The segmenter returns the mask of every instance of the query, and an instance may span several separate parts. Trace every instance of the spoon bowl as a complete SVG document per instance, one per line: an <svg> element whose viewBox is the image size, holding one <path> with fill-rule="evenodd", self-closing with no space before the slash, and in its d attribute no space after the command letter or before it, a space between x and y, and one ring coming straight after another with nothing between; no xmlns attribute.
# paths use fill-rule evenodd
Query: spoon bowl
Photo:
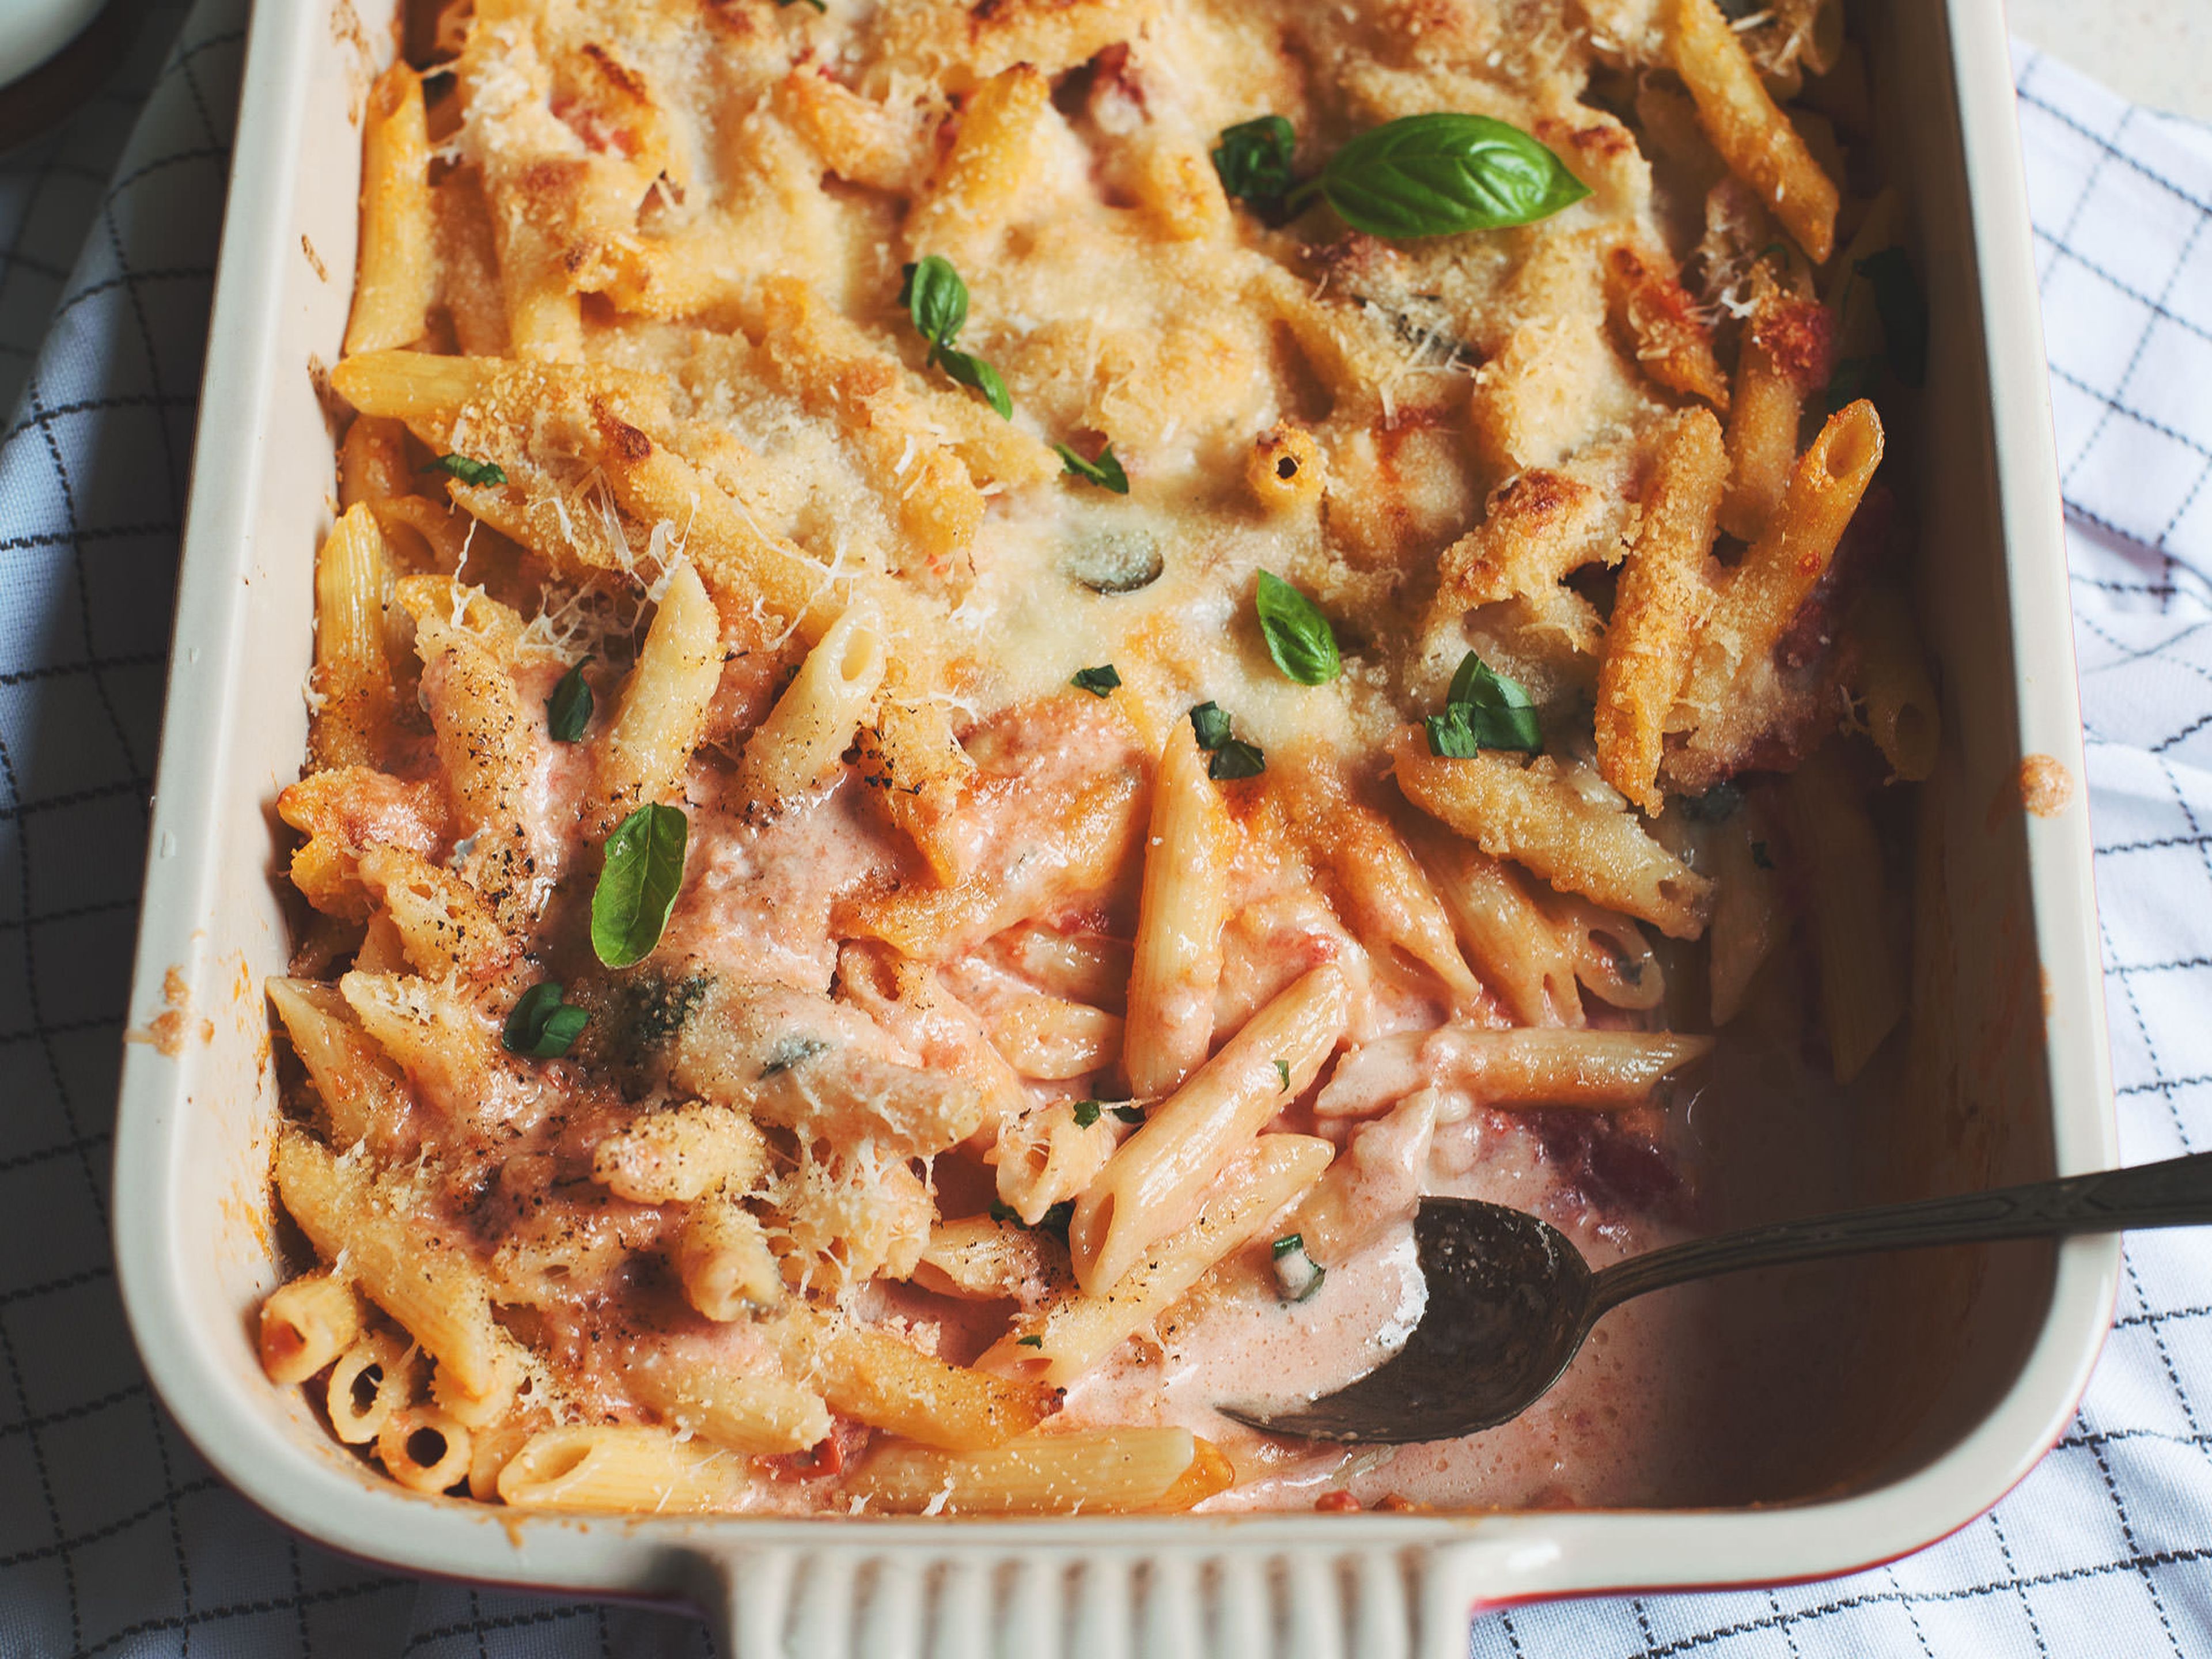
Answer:
<svg viewBox="0 0 2212 1659"><path fill-rule="evenodd" d="M1306 1438L1393 1444L1454 1437L1510 1421L1552 1386L1577 1352L1591 1322L1594 1275L1568 1237L1534 1215L1474 1200L1435 1197L1422 1201L1415 1217L1415 1234L1420 1269L1427 1287L1427 1303L1407 1342L1383 1364L1342 1390L1279 1412L1223 1405L1224 1413L1255 1429Z"/></svg>
<svg viewBox="0 0 2212 1659"><path fill-rule="evenodd" d="M2154 1164L1972 1194L1863 1209L1691 1241L1619 1262L1595 1274L1567 1237L1534 1216L1480 1200L1442 1197L1421 1200L1413 1226L1427 1298L1417 1325L1396 1354L1346 1388L1316 1399L1267 1407L1255 1403L1219 1407L1227 1417L1269 1433L1316 1439L1382 1444L1451 1439L1497 1426L1516 1417L1553 1386L1601 1316L1629 1298L1685 1282L1757 1267L1897 1249L2088 1232L2212 1224L2212 1152Z"/></svg>

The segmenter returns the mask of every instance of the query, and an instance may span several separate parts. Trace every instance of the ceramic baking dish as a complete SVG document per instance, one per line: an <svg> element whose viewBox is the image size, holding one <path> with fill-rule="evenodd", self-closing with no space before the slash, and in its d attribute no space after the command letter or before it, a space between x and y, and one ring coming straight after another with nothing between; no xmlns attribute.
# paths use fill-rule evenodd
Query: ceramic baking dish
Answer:
<svg viewBox="0 0 2212 1659"><path fill-rule="evenodd" d="M561 1517L408 1496L330 1440L296 1391L266 1384L253 1359L248 1311L275 1279L267 1158L276 1104L262 980L287 957L273 799L302 754L313 549L331 520L332 453L319 389L343 331L355 247L359 107L375 58L389 52L388 9L338 2L256 9L206 374L132 1012L165 1041L129 1047L115 1153L121 1286L148 1370L185 1431L222 1474L283 1522L349 1553L421 1572L699 1605L738 1656L954 1654L1459 1656L1474 1610L1530 1597L1823 1577L1910 1551L1971 1520L2023 1475L2063 1428L2108 1324L2120 1254L2115 1238L2009 1245L1808 1274L1805 1296L1849 1282L1889 1297L1853 1408L1808 1438L1796 1473L1737 1509L944 1522ZM2047 755L2075 781L2082 768L2052 441L2003 19L1997 0L1893 0L1859 8L1874 47L1889 176L1906 182L1934 316L1931 371L1922 419L1903 423L1892 452L1922 522L1922 604L1942 674L1944 769L1923 795L1916 1033L1903 1085L1867 1110L1868 1198L2106 1167L2115 1157L2085 805L2023 811L2022 759Z"/></svg>

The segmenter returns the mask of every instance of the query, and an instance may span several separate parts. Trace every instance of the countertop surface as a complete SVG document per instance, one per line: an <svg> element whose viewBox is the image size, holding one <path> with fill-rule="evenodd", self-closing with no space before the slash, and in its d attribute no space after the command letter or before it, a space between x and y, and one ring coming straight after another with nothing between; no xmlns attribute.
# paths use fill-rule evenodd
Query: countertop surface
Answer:
<svg viewBox="0 0 2212 1659"><path fill-rule="evenodd" d="M2212 0L2008 0L2010 27L2023 40L2072 64L2132 101L2212 123Z"/></svg>

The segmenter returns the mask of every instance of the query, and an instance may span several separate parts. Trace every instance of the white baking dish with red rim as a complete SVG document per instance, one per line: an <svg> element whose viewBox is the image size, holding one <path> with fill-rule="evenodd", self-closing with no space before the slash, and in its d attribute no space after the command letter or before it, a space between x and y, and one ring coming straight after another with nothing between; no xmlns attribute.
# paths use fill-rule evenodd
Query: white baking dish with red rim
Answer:
<svg viewBox="0 0 2212 1659"><path fill-rule="evenodd" d="M116 1145L116 1243L122 1291L144 1361L166 1403L207 1459L281 1522L346 1553L415 1571L574 1592L689 1601L720 1622L724 1653L811 1659L905 1654L1460 1656L1480 1607L1559 1595L1765 1583L1828 1576L1911 1551L1972 1520L2018 1480L2063 1431L2109 1323L2120 1258L2116 1237L1990 1248L1928 1279L1950 1287L1917 1327L1938 1336L1868 1362L1918 1377L1912 1416L1881 1455L1819 1498L1736 1510L1231 1516L988 1522L597 1518L538 1515L405 1494L329 1439L295 1390L270 1387L254 1362L249 1312L274 1280L267 1156L276 1105L261 981L287 957L271 802L302 754L314 546L331 520L331 453L317 386L343 332L356 233L359 110L386 9L263 3L253 20L205 380L132 1005L135 1023L185 1006L179 1043L128 1048ZM1910 463L1921 526L1923 611L1942 669L1945 769L1924 798L1921 1014L1934 1092L1887 1123L1905 1188L1936 1189L2107 1167L2116 1157L2057 476L2003 15L1996 0L1894 0L1867 9L1891 177L1906 179L1934 319L1929 385ZM2075 784L2070 805L2045 817L2020 810L2018 769L2027 755L2051 757Z"/></svg>

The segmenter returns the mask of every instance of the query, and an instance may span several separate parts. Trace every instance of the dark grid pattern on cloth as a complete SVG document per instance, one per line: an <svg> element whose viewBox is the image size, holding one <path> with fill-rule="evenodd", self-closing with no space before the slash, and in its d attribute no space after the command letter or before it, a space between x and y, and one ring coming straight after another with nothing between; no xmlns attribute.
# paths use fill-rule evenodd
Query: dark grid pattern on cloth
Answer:
<svg viewBox="0 0 2212 1659"><path fill-rule="evenodd" d="M309 1654L325 1659L543 1659L712 1650L702 1626L683 1618L419 1582L346 1563L275 1528L210 1474L160 1410L130 1349L106 1243L109 1136L185 483L243 29L244 0L158 9L137 58L70 128L0 160L0 391L22 394L0 442L0 1656ZM2124 1154L2140 1161L2212 1142L2212 144L2198 129L2130 109L2055 63L2025 57L2018 67L2066 484ZM2194 1396L2212 1400L2212 1258L2192 1233L2130 1240L2119 1322L2073 1431L1999 1509L1941 1546L1873 1573L1783 1590L1583 1601L1491 1615L1474 1627L1475 1656L1931 1656L2212 1653L2212 1470Z"/></svg>

